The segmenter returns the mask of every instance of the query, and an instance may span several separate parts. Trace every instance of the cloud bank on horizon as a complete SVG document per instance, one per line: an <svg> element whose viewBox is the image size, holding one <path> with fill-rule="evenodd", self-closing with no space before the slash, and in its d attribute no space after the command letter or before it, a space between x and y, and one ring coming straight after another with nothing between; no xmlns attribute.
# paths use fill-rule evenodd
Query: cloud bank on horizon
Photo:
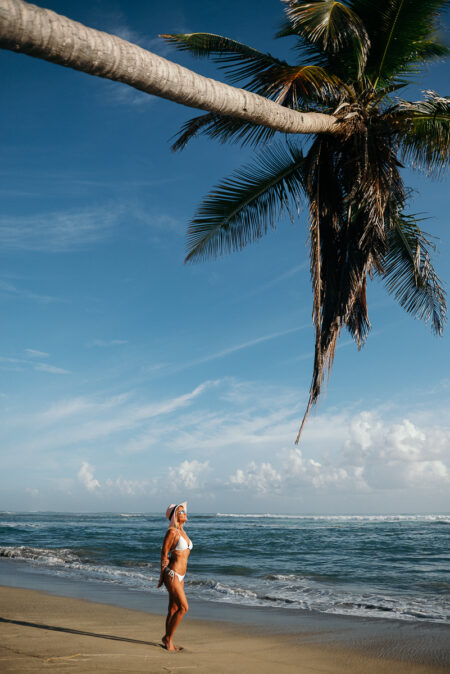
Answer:
<svg viewBox="0 0 450 674"><path fill-rule="evenodd" d="M293 448L292 437L298 423L299 406L293 390L224 378L205 382L181 395L155 402L144 401L133 391L109 397L67 399L46 409L40 407L27 417L18 411L3 419L3 427L8 428L15 445L8 448L14 454L17 470L21 464L23 493L15 496L17 503L26 496L29 506L65 510L78 502L78 509L156 511L169 498L188 497L193 511L339 512L345 511L384 512L396 511L403 503L403 511L415 512L418 494L428 510L444 510L450 484L450 428L443 426L440 411L416 413L416 422L404 416L400 405L393 408L332 410L313 416L301 448Z"/></svg>

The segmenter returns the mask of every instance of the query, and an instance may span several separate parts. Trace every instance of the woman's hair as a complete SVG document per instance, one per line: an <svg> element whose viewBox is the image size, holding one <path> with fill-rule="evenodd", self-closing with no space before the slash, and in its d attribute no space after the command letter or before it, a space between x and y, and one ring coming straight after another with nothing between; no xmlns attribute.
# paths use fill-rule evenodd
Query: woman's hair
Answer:
<svg viewBox="0 0 450 674"><path fill-rule="evenodd" d="M167 508L166 513L166 517L170 522L170 526L175 526L176 529L179 529L178 516L178 511L177 513L178 508L182 507L186 510L186 502L183 502L176 505L172 504Z"/></svg>
<svg viewBox="0 0 450 674"><path fill-rule="evenodd" d="M173 518L173 522L176 528L178 529L178 525L177 508L180 506L175 505L167 516L169 520L172 520L172 516Z"/></svg>

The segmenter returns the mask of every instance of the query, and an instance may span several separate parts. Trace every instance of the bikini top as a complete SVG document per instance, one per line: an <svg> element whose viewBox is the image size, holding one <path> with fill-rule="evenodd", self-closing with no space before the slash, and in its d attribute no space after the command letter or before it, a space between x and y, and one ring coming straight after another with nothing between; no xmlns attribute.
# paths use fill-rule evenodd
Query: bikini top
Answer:
<svg viewBox="0 0 450 674"><path fill-rule="evenodd" d="M177 544L172 550L177 551L192 550L193 546L192 541L189 540L189 545L187 542L185 538L180 534Z"/></svg>

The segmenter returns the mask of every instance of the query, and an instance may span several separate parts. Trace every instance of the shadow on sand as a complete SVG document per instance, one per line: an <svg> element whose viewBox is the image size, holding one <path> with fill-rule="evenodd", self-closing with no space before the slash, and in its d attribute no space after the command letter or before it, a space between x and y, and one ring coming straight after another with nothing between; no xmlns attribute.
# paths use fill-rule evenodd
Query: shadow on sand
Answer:
<svg viewBox="0 0 450 674"><path fill-rule="evenodd" d="M72 634L93 637L112 640L137 644L140 644L165 649L163 645L159 643L112 635L102 634L69 628L36 623L17 620L7 619L0 617L0 623L6 623L23 626Z"/></svg>

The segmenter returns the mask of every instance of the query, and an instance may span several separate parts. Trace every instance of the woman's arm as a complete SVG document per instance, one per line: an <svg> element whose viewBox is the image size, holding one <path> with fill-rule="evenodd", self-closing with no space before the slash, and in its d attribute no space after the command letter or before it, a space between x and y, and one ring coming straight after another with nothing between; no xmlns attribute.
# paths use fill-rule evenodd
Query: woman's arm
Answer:
<svg viewBox="0 0 450 674"><path fill-rule="evenodd" d="M169 565L169 552L173 546L175 539L177 536L177 530L173 528L169 528L166 533L163 543L161 551L161 570L158 585L159 588L163 583L163 577L165 568Z"/></svg>

